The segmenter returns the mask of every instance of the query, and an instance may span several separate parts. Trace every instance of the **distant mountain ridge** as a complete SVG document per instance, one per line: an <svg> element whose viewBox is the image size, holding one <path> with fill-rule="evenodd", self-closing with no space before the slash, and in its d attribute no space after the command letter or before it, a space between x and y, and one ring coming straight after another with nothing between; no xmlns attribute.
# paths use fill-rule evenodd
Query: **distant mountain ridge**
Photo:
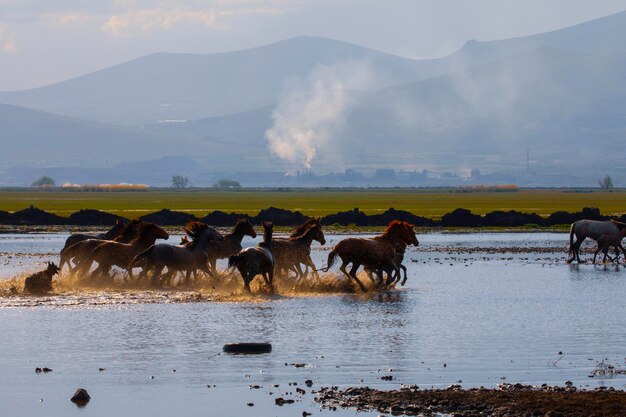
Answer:
<svg viewBox="0 0 626 417"><path fill-rule="evenodd" d="M0 166L31 163L59 166L90 166L95 161L112 164L176 155L198 159L208 171L279 170L295 167L270 155L264 134L272 125L277 102L286 83L293 78L305 78L316 66L351 61L367 64L376 74L367 89L345 92L350 104L344 111L342 127L334 133L330 146L319 149L314 166L321 170L341 170L348 167L423 169L503 170L522 169L527 148L531 151L534 163L546 172L586 172L593 176L613 170L626 174L626 42L626 11L556 31L518 38L486 42L470 41L450 56L431 60L411 60L343 42L313 37L300 37L242 51L205 55L177 54L154 54L60 83L31 90L0 93L0 113L0 139L7 144Z"/></svg>

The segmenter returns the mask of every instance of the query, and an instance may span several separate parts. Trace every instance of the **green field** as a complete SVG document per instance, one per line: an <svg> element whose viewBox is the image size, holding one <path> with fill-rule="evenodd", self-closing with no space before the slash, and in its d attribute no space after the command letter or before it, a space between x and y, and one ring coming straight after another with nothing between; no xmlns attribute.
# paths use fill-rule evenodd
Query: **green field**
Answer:
<svg viewBox="0 0 626 417"><path fill-rule="evenodd" d="M621 214L626 212L626 191L602 192L574 192L570 190L522 190L515 192L482 192L460 193L449 190L364 190L317 189L313 190L242 190L238 191L196 190L177 191L163 190L153 190L141 192L85 192L46 190L36 191L24 190L14 191L0 190L0 210L17 211L30 205L65 216L84 208L96 209L132 218L165 208L173 210L188 212L201 217L214 210L244 213L255 215L261 209L272 206L292 210L297 210L309 216L321 216L351 209L356 207L369 214L381 213L391 207L409 211L418 215L435 219L459 207L466 208L477 214L483 214L495 210L516 210L524 212L535 212L543 216L559 210L578 211L584 207L599 207L604 214Z"/></svg>

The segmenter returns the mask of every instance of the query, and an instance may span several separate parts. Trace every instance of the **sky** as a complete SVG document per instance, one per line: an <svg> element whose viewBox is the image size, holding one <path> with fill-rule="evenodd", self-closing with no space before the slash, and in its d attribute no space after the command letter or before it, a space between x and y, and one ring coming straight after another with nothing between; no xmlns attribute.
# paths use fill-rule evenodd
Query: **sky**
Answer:
<svg viewBox="0 0 626 417"><path fill-rule="evenodd" d="M300 35L320 36L337 39L412 58L441 57L459 48L468 40L473 39L485 41L522 36L554 30L625 10L626 2L621 0L330 0L0 0L0 91L26 89L58 82L155 52L213 53L249 48Z"/></svg>

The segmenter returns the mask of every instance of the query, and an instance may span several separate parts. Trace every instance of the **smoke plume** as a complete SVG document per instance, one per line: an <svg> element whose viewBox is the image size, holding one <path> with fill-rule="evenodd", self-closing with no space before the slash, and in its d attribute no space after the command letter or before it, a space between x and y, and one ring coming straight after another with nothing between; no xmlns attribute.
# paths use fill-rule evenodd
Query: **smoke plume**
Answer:
<svg viewBox="0 0 626 417"><path fill-rule="evenodd" d="M302 164L308 169L312 168L312 163L319 150L332 142L340 131L351 101L347 90L364 88L370 84L369 64L361 62L350 61L331 65L318 66L312 70L306 78L292 80L284 89L273 115L273 126L265 132L270 151L281 159L296 164Z"/></svg>

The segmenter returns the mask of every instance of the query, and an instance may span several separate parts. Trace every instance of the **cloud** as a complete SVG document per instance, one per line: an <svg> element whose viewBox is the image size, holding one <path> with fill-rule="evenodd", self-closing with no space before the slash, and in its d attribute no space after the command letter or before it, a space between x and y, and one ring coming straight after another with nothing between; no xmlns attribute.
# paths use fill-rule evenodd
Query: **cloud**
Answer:
<svg viewBox="0 0 626 417"><path fill-rule="evenodd" d="M238 16L249 15L278 15L293 10L293 6L301 2L290 0L227 0L186 2L184 6L181 1L161 1L157 7L137 7L139 3L127 0L121 0L116 3L123 6L123 10L109 16L101 27L103 31L116 35L127 34L137 30L168 29L176 25L187 24L197 24L213 29L226 29L228 25L228 19Z"/></svg>

